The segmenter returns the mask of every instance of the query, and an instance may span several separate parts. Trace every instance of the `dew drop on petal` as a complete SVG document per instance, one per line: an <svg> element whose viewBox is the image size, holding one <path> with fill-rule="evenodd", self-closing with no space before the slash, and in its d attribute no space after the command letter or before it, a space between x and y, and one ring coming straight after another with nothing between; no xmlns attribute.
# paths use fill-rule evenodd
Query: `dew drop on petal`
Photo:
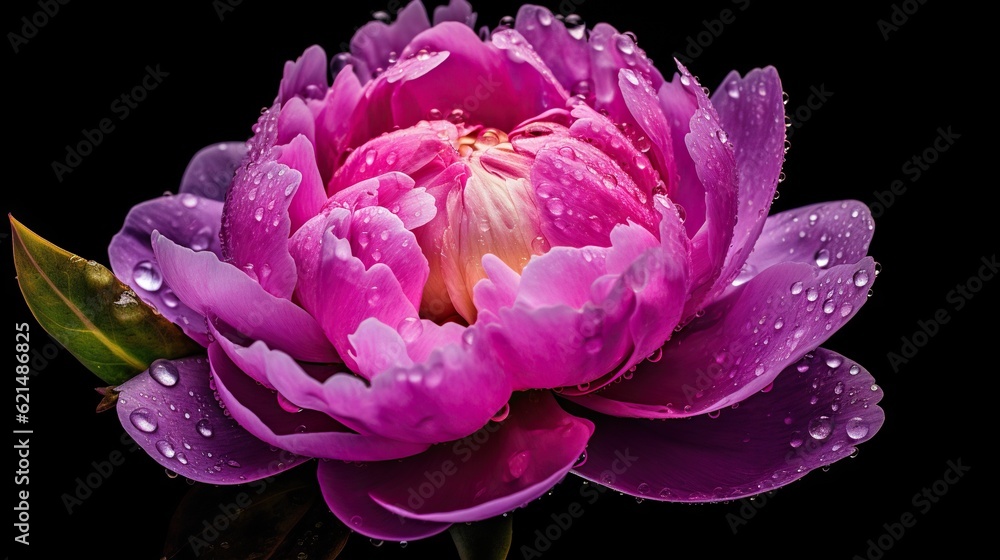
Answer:
<svg viewBox="0 0 1000 560"><path fill-rule="evenodd" d="M867 423L862 417L853 417L847 421L846 430L849 437L854 440L860 439L866 436L869 430Z"/></svg>
<svg viewBox="0 0 1000 560"><path fill-rule="evenodd" d="M869 283L869 273L865 270L858 270L853 276L853 281L855 286L859 287L863 287Z"/></svg>
<svg viewBox="0 0 1000 560"><path fill-rule="evenodd" d="M804 287L802 282L796 282L791 285L790 290L791 295L798 295L802 293Z"/></svg>
<svg viewBox="0 0 1000 560"><path fill-rule="evenodd" d="M522 476L527 469L530 459L530 451L521 451L511 455L508 460L508 469L511 476L516 479Z"/></svg>
<svg viewBox="0 0 1000 560"><path fill-rule="evenodd" d="M809 424L808 431L812 438L818 440L823 440L829 437L832 432L833 423L829 416L819 416L811 421Z"/></svg>
<svg viewBox="0 0 1000 560"><path fill-rule="evenodd" d="M213 431L209 421L207 419L203 419L196 423L196 429L201 436L208 438L213 436Z"/></svg>
<svg viewBox="0 0 1000 560"><path fill-rule="evenodd" d="M160 358L152 363L148 371L150 376L160 384L166 387L171 387L177 384L179 380L179 373L177 367L171 362Z"/></svg>
<svg viewBox="0 0 1000 560"><path fill-rule="evenodd" d="M155 264L149 261L142 261L137 263L133 270L133 279L139 287L146 291L153 292L159 290L163 283L163 279L159 270Z"/></svg>
<svg viewBox="0 0 1000 560"><path fill-rule="evenodd" d="M160 454L169 459L174 457L176 455L176 451L171 443L165 440L157 441L155 445Z"/></svg>
<svg viewBox="0 0 1000 560"><path fill-rule="evenodd" d="M155 416L148 408L138 408L129 415L129 419L133 426L143 432L148 433L152 433L156 431L158 426Z"/></svg>

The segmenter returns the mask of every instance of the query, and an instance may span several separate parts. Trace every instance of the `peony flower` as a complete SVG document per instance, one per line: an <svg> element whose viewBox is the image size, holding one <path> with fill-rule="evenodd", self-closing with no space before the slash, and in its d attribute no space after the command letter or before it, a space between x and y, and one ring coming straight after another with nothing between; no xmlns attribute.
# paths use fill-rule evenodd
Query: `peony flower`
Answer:
<svg viewBox="0 0 1000 560"><path fill-rule="evenodd" d="M409 3L392 25L376 20L357 31L349 51L329 59L316 45L286 64L275 103L263 111L248 142L216 144L195 155L177 194L136 205L109 249L113 271L206 349L203 355L157 362L119 388L118 413L129 434L161 465L191 479L218 484L251 482L313 459L329 509L353 529L378 540L426 538L456 524L501 515L546 493L569 472L637 497L684 502L729 500L774 489L849 455L881 427L880 391L864 368L820 346L863 306L877 269L866 254L874 225L865 204L852 201L823 203L768 216L786 150L782 86L774 67L730 74L711 95L684 66L665 78L630 36L602 23L584 30L537 6L522 6L512 26L474 32L475 15L465 1L455 0L428 16L420 2Z"/></svg>

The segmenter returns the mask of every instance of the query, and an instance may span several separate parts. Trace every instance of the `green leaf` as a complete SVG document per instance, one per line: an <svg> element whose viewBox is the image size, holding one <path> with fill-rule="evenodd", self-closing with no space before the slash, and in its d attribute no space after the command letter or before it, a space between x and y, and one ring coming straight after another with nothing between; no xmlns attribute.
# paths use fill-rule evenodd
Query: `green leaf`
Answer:
<svg viewBox="0 0 1000 560"><path fill-rule="evenodd" d="M452 525L449 530L458 550L461 560L501 560L506 559L512 543L512 514L506 516L499 516L470 524L457 523Z"/></svg>
<svg viewBox="0 0 1000 560"><path fill-rule="evenodd" d="M39 236L10 216L15 267L23 296L38 323L55 339L64 346L85 366L107 383L117 386L147 368L155 359L184 357L203 351L199 345L187 337L181 329L160 315L102 265L73 255Z"/></svg>
<svg viewBox="0 0 1000 560"><path fill-rule="evenodd" d="M352 532L332 514L323 499L313 469L294 469L277 476L247 484L228 486L196 485L183 497L171 521L162 557L168 560L225 560L251 558L258 560L279 560L301 558L312 560L333 560L339 555Z"/></svg>

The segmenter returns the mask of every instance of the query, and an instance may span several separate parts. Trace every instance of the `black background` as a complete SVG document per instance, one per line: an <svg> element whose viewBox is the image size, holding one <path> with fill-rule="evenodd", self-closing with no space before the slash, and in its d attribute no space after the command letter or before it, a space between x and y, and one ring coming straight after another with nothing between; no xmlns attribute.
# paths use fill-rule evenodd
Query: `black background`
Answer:
<svg viewBox="0 0 1000 560"><path fill-rule="evenodd" d="M884 390L885 426L856 456L775 492L734 535L729 523L748 502L704 505L657 503L609 493L591 506L580 498L580 480L570 476L550 495L515 513L513 558L575 500L583 503L585 511L541 558L662 558L687 557L848 558L861 555L905 512L915 512L917 522L883 554L888 559L935 553L960 559L993 539L992 466L986 452L997 424L990 389L994 384L997 287L991 280L959 310L947 294L973 277L997 249L994 173L976 173L978 148L996 106L996 91L968 61L987 54L972 45L988 15L964 9L957 1L899 2L896 6L915 12L886 39L877 22L891 19L895 6L886 0L848 11L841 3L798 3L793 7L751 2L673 3L654 13L631 1L566 0L590 26L602 20L637 34L640 46L669 75L670 60L727 8L735 12L735 22L725 25L688 67L713 89L728 72L772 64L779 69L791 114L807 103L814 87L832 94L794 130L776 211L827 200L857 199L870 204L898 178L908 189L878 216L870 253L884 266L867 306L825 345L866 365ZM116 5L69 2L17 51L4 45L5 135L3 208L47 239L75 253L107 263L106 246L132 205L176 188L189 157L206 144L247 138L260 110L274 99L284 62L316 43L332 54L375 12L395 5L379 1L320 7L290 0L275 2L244 1L220 20L211 1L205 0L180 7L157 2ZM12 558L51 558L68 551L118 559L159 559L168 521L188 485L119 441L122 430L114 413L95 415L97 379L62 350L31 379L31 546L11 543ZM376 548L360 535L351 540L342 558L458 558L447 533L403 548L392 542ZM21 299L9 255L0 261L7 300L5 315L13 355L13 323L29 322L34 349L43 350L48 339ZM117 126L75 170L58 182L50 164L107 116ZM59 498L117 449L126 459L71 516ZM109 106L157 64L170 75L122 122ZM894 370L887 357L941 308L950 317L914 358ZM971 468L928 512L920 513L910 500L958 461ZM933 145L940 126L961 136L915 181L901 166ZM40 11L36 2L10 2L3 5L2 31L21 33L21 17ZM513 3L479 2L479 24L494 24L517 10ZM558 2L544 2L558 14Z"/></svg>

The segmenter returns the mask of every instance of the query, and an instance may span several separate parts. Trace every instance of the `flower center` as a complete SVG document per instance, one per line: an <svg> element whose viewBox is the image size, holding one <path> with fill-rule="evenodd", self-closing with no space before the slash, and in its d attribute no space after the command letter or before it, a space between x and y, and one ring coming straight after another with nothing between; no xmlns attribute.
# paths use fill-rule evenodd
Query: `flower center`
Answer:
<svg viewBox="0 0 1000 560"><path fill-rule="evenodd" d="M473 131L457 140L456 147L467 168L464 184L448 192L445 204L447 220L441 244L441 282L428 282L429 289L438 293L425 293L430 302L439 301L446 296L457 313L471 325L476 320L476 309L473 303L473 287L487 275L482 266L482 257L489 253L498 257L514 270L520 272L533 254L541 254L547 246L540 227L539 211L536 205L534 188L529 180L533 156L515 151L506 133L492 127ZM439 292L442 285L446 293Z"/></svg>

